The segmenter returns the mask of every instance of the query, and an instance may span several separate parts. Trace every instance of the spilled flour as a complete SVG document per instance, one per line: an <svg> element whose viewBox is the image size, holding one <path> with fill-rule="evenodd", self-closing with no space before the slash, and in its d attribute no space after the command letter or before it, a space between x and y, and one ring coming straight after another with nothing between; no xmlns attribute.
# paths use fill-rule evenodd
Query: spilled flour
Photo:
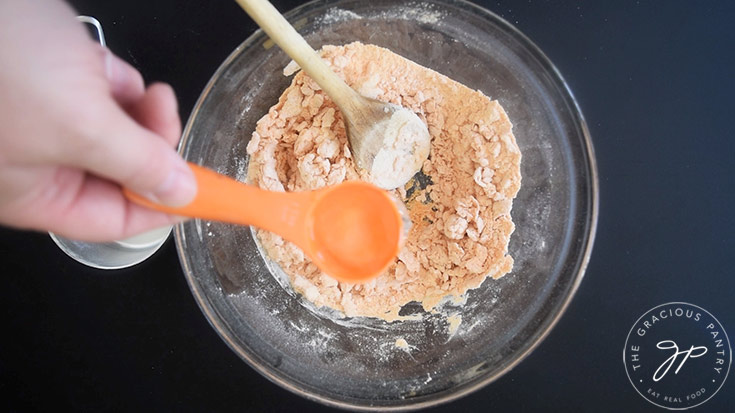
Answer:
<svg viewBox="0 0 735 413"><path fill-rule="evenodd" d="M512 126L504 110L497 102L442 75L377 46L354 43L343 46L325 46L320 54L336 73L363 95L403 106L413 111L427 124L432 140L429 159L423 165L423 176L393 191L406 202L413 225L405 246L394 263L385 273L365 284L340 283L322 272L294 245L269 232L258 230L257 235L265 251L287 274L294 289L316 305L330 307L349 316L364 316L395 320L402 306L412 301L421 302L428 311L446 296L461 296L469 289L476 288L488 277L499 278L512 269L513 259L508 254L508 243L514 228L510 214L512 202L520 187L520 152L511 130ZM363 177L353 163L341 114L317 84L302 72L298 72L279 100L258 123L247 148L249 155L248 180L262 188L277 191L298 191L315 189ZM455 332L462 318L451 321ZM285 71L295 70L292 64Z"/></svg>

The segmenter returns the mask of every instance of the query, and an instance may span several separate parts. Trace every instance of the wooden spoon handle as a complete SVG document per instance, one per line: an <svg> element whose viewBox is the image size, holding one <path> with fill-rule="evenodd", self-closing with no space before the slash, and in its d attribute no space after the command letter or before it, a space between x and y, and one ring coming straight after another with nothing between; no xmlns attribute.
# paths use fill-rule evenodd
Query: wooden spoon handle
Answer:
<svg viewBox="0 0 735 413"><path fill-rule="evenodd" d="M268 191L243 183L200 166L189 163L197 182L197 194L192 202L182 207L171 207L156 203L127 189L122 190L126 197L132 201L148 208L176 215L233 223L243 225L252 225L278 234L302 247L307 245L306 221L312 204L318 195L314 191L289 193Z"/></svg>
<svg viewBox="0 0 735 413"><path fill-rule="evenodd" d="M235 0L280 48L286 52L332 99L343 112L348 111L354 112L353 106L360 100L354 98L359 95L331 70L305 40L288 22L268 0Z"/></svg>

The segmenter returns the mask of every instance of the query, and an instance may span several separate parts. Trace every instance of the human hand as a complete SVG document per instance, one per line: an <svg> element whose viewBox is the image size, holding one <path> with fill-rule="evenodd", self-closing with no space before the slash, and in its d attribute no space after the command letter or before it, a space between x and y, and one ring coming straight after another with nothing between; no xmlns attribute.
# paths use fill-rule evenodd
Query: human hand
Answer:
<svg viewBox="0 0 735 413"><path fill-rule="evenodd" d="M159 202L174 206L186 205L195 196L196 186L192 173L174 149L180 137L181 127L175 95L167 84L154 84L146 89L141 76L135 69L92 40L71 9L60 0L2 0L0 4L0 157L0 223L21 228L49 231L65 237L87 241L101 241L125 238L149 229L173 223L178 218L133 204L122 195L121 185Z"/></svg>

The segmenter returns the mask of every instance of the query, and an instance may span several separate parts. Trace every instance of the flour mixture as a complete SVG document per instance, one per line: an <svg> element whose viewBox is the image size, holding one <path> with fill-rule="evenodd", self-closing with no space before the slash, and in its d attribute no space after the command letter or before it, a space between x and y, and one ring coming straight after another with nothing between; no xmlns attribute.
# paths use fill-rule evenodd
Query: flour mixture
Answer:
<svg viewBox="0 0 735 413"><path fill-rule="evenodd" d="M521 154L511 130L512 126L504 110L497 102L442 75L377 46L353 43L345 46L324 46L321 55L336 73L363 95L412 109L427 124L432 140L430 155L422 170L425 177L419 183L415 178L394 192L406 202L413 224L407 243L395 262L384 274L365 284L340 283L323 273L294 245L269 232L258 230L257 235L266 252L289 276L294 289L318 306L327 306L343 312L347 316L364 316L395 320L401 307L412 301L420 302L429 310L447 295L459 296L478 286L488 277L499 278L511 270L514 261L508 254L508 243L514 228L510 213L513 199L519 191ZM340 112L318 85L302 72L298 72L279 100L258 123L247 149L249 156L248 180L262 188L277 191L309 190L366 177L353 164ZM283 73L290 75L299 68L290 64Z"/></svg>

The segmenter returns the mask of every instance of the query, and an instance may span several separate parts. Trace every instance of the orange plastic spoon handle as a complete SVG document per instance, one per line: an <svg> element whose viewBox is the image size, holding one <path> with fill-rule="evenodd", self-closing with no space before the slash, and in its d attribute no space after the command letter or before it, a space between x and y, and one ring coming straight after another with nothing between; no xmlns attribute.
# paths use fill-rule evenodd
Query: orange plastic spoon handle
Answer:
<svg viewBox="0 0 735 413"><path fill-rule="evenodd" d="M323 270L338 280L350 282L363 282L378 275L393 262L401 246L402 234L405 227L402 216L395 201L384 191L368 183L355 181L313 191L295 192L275 192L259 189L202 167L189 163L198 184L197 194L192 202L182 207L170 207L158 204L126 189L124 193L132 201L152 209L172 214L253 226L275 233L295 244Z"/></svg>
<svg viewBox="0 0 735 413"><path fill-rule="evenodd" d="M255 226L280 235L305 250L312 249L306 225L311 207L320 195L318 191L294 192L276 192L259 189L195 164L189 163L197 182L197 194L192 202L182 207L171 207L155 203L125 188L123 193L132 201L152 209L176 215Z"/></svg>

